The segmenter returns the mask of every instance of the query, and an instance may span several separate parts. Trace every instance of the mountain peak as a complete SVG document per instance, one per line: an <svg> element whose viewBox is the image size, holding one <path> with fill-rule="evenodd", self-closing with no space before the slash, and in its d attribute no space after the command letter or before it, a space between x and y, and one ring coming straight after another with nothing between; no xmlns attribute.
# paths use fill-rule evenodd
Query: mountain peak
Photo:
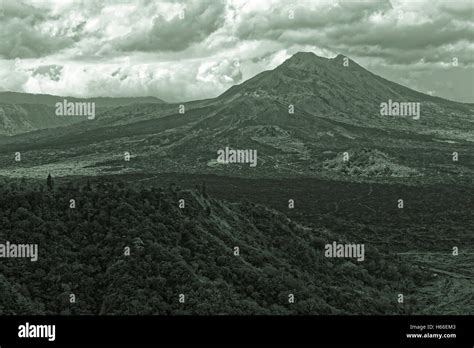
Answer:
<svg viewBox="0 0 474 348"><path fill-rule="evenodd" d="M281 66L285 67L301 69L302 70L312 70L315 66L329 62L329 59L319 56L312 52L297 52L292 56L285 61Z"/></svg>
<svg viewBox="0 0 474 348"><path fill-rule="evenodd" d="M296 53L287 60L288 61L302 61L313 62L323 60L325 61L329 59L317 55L313 52L305 52L301 51Z"/></svg>
<svg viewBox="0 0 474 348"><path fill-rule="evenodd" d="M296 53L289 59L293 58L297 58L314 59L315 57L319 57L314 53L312 52L308 52L300 51Z"/></svg>
<svg viewBox="0 0 474 348"><path fill-rule="evenodd" d="M313 69L317 66L338 65L347 64L348 68L363 69L359 65L348 57L344 55L339 53L336 57L332 58L327 58L319 56L312 52L297 52L291 57L285 61L282 65L287 67L296 68L304 70L309 70Z"/></svg>

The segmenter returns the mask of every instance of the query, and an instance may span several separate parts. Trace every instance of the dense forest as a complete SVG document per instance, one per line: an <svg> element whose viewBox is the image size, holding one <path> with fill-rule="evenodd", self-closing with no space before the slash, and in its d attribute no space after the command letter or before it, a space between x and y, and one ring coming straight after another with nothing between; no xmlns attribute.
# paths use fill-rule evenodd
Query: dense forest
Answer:
<svg viewBox="0 0 474 348"><path fill-rule="evenodd" d="M120 182L72 182L55 184L49 179L42 184L11 182L0 185L0 242L38 244L39 254L38 261L15 258L0 258L0 314L376 314L393 314L417 312L417 297L409 295L427 279L418 266L408 266L395 257L381 253L373 246L366 245L364 262L348 259L325 258L323 245L341 240L329 230L305 227L290 220L280 212L250 202L232 203L209 197L205 185L184 190L176 186L139 188ZM397 296L401 293L405 295L404 304L398 303ZM294 294L294 302L288 299Z"/></svg>

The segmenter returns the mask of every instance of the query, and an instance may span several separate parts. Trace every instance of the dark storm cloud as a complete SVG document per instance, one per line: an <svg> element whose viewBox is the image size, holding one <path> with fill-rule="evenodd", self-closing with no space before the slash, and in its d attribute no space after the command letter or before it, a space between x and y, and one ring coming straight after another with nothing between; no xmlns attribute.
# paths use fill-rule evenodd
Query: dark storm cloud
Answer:
<svg viewBox="0 0 474 348"><path fill-rule="evenodd" d="M41 20L44 20L44 16L41 10L33 6L25 4L21 2L12 2L2 1L0 9L0 19L9 18L32 18L33 22Z"/></svg>
<svg viewBox="0 0 474 348"><path fill-rule="evenodd" d="M52 54L64 48L71 46L74 42L73 38L59 35L53 32L49 31L40 30L40 26L52 18L48 16L47 11L19 2L4 2L2 5L2 10L0 18L0 57L8 59L23 58L36 58Z"/></svg>
<svg viewBox="0 0 474 348"><path fill-rule="evenodd" d="M410 66L419 62L430 63L451 63L455 57L459 65L473 65L473 59L472 52L465 50L462 45L455 49L448 47L431 47L408 50L396 48L384 48L365 45L359 46L339 45L337 46L333 46L332 48L348 56L355 57L381 58L386 64L395 65L406 65Z"/></svg>
<svg viewBox="0 0 474 348"><path fill-rule="evenodd" d="M392 8L389 0L380 0L382 1L358 2L326 2L319 6L313 7L311 2L305 1L286 2L281 6L273 6L269 12L265 12L257 11L242 15L240 23L236 31L237 35L242 39L257 39L263 37L269 39L277 39L284 33L289 30L320 29L342 25L349 25L360 22L371 14Z"/></svg>
<svg viewBox="0 0 474 348"><path fill-rule="evenodd" d="M180 51L185 49L191 45L202 41L219 28L224 23L225 5L224 1L207 1L198 0L186 3L184 11L174 15L171 19L167 20L165 15L159 14L153 19L151 28L145 32L134 32L123 38L117 39L117 46L120 50L127 51Z"/></svg>
<svg viewBox="0 0 474 348"><path fill-rule="evenodd" d="M423 49L431 47L438 47L448 44L454 44L459 41L470 40L474 37L474 32L472 27L467 22L463 25L456 25L452 23L452 18L444 16L425 23L404 25L399 25L394 31L394 24L389 20L380 24L375 24L368 22L362 22L350 25L344 25L329 29L326 36L329 41L343 44L356 46L363 45L377 46L381 48L391 48L407 50L416 49Z"/></svg>
<svg viewBox="0 0 474 348"><path fill-rule="evenodd" d="M73 44L73 39L65 37L58 37L48 34L42 33L35 29L33 24L33 20L28 18L24 20L17 18L12 18L1 22L2 30L0 33L0 56L7 59L24 58L35 58L54 53Z"/></svg>
<svg viewBox="0 0 474 348"><path fill-rule="evenodd" d="M465 2L455 5L448 5L441 3L439 7L434 6L424 11L421 5L415 9L386 1L354 2L333 2L319 7L311 8L311 2L304 1L273 7L269 13L257 11L243 14L235 35L244 40L256 40L261 39L272 40L288 44L313 45L336 52L386 59L387 63L396 64L410 64L423 59L427 61L447 61L457 56L461 64L472 64L473 56L472 45L474 34L472 4L469 11L469 3ZM291 10L294 18L289 18Z"/></svg>

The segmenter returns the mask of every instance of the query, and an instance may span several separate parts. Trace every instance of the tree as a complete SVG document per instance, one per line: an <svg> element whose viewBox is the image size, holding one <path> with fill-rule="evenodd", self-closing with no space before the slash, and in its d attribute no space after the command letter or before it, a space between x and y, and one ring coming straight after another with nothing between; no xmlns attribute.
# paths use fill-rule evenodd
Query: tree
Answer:
<svg viewBox="0 0 474 348"><path fill-rule="evenodd" d="M47 185L50 191L51 190L53 189L53 181L50 173L47 178Z"/></svg>

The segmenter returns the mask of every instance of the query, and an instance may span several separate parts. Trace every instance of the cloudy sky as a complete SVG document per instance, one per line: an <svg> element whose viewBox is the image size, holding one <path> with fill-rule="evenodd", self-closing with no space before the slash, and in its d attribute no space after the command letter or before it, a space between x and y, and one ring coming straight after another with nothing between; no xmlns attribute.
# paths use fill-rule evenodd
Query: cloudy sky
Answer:
<svg viewBox="0 0 474 348"><path fill-rule="evenodd" d="M273 69L297 51L311 51L321 56L332 57L340 53L348 56L374 73L417 90L457 101L474 102L474 5L472 0L382 0L378 1L298 0L264 0L124 1L44 1L0 0L0 90L84 97L101 96L155 96L171 102L215 97L234 84L239 83L264 70Z"/></svg>

